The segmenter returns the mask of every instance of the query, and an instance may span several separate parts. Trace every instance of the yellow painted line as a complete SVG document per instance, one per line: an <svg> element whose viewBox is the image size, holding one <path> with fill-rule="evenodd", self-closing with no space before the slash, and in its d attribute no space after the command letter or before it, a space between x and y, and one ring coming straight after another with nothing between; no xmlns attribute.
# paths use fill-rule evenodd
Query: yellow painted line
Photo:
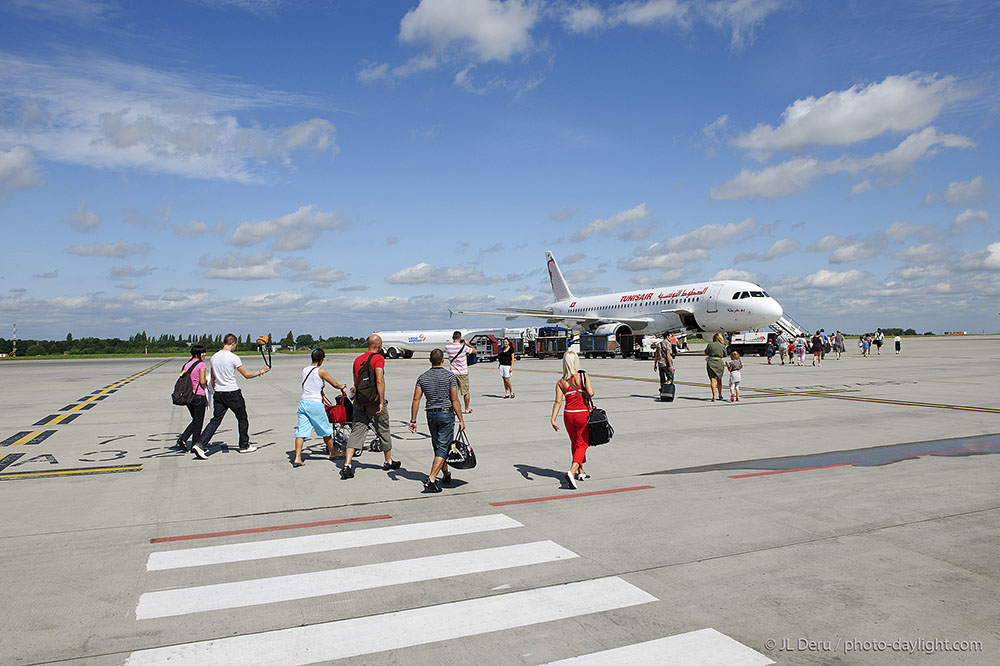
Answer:
<svg viewBox="0 0 1000 666"><path fill-rule="evenodd" d="M82 404L77 404L72 406L67 412L78 411L82 409L87 406L89 406L85 403L80 403Z"/></svg>
<svg viewBox="0 0 1000 666"><path fill-rule="evenodd" d="M44 472L25 472L0 474L0 479L11 478L42 477L47 476L83 474L90 474L104 472L138 471L143 469L143 465L101 468L94 468L75 470L54 471Z"/></svg>
<svg viewBox="0 0 1000 666"><path fill-rule="evenodd" d="M45 425L50 425L57 424L64 420L71 415L67 413L68 414L63 414L59 415L52 419L48 421Z"/></svg>
<svg viewBox="0 0 1000 666"><path fill-rule="evenodd" d="M16 441L9 446L23 445L30 441L36 437L41 435L45 431L37 430L29 433L23 437Z"/></svg>

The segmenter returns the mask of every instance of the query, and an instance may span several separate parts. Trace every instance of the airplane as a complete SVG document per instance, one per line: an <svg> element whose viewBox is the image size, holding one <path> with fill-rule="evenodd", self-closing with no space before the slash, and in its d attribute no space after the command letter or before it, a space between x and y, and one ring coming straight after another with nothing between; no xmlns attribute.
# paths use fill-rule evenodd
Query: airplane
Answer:
<svg viewBox="0 0 1000 666"><path fill-rule="evenodd" d="M549 323L585 330L592 333L625 336L640 332L644 334L689 333L729 333L767 327L779 321L783 315L783 307L758 284L737 280L717 280L575 298L566 282L551 251L546 251L547 267L555 302L538 309L506 307L493 312L460 311L452 314L503 316L508 320L524 317L545 319Z"/></svg>

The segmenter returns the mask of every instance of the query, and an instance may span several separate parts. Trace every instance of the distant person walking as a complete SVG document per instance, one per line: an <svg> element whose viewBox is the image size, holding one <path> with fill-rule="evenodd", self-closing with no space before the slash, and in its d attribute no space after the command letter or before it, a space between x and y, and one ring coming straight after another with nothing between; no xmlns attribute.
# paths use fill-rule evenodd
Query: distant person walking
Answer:
<svg viewBox="0 0 1000 666"><path fill-rule="evenodd" d="M352 479L355 474L352 463L356 451L362 449L368 428L372 427L375 431L384 457L383 471L398 470L402 463L392 460L391 451L392 447L386 398L384 373L385 359L380 352L382 340L378 334L371 334L368 339L368 351L356 357L353 363L353 376L355 384L353 419L347 445L345 462L341 472L341 479Z"/></svg>
<svg viewBox="0 0 1000 666"><path fill-rule="evenodd" d="M304 441L313 431L324 440L330 460L335 458L332 426L323 403L323 385L327 383L340 390L346 389L348 385L337 383L322 366L325 359L325 351L317 348L311 351L311 364L302 368L301 396L297 411L297 428L295 432L293 466L298 467L303 466L302 453Z"/></svg>
<svg viewBox="0 0 1000 666"><path fill-rule="evenodd" d="M821 365L822 360L823 348L822 339L820 335L820 331L817 330L811 339L810 344L810 349L813 354L813 359L812 366Z"/></svg>
<svg viewBox="0 0 1000 666"><path fill-rule="evenodd" d="M665 385L674 383L674 365L671 350L671 345L667 339L662 339L656 345L654 353L654 370L658 371L659 377L659 384L661 393Z"/></svg>
<svg viewBox="0 0 1000 666"><path fill-rule="evenodd" d="M453 342L447 345L444 351L449 360L449 367L458 382L459 391L463 397L465 408L464 414L472 414L469 381L469 374L467 360L467 354L476 352L476 349L465 342L460 331L453 331Z"/></svg>
<svg viewBox="0 0 1000 666"><path fill-rule="evenodd" d="M498 355L499 372L505 389L505 399L509 398L513 399L515 396L512 386L512 368L514 361L514 351L509 338L504 338L501 345Z"/></svg>
<svg viewBox="0 0 1000 666"><path fill-rule="evenodd" d="M876 347L877 355L880 355L882 346L884 342L884 333L881 328L878 328L874 338L874 342Z"/></svg>
<svg viewBox="0 0 1000 666"><path fill-rule="evenodd" d="M779 354L782 365L785 365L785 360L788 355L788 350L789 342L787 336L780 334L776 340L777 349ZM789 355L789 363L791 359Z"/></svg>
<svg viewBox="0 0 1000 666"><path fill-rule="evenodd" d="M897 334L894 338L895 355L899 355L901 352L901 336Z"/></svg>
<svg viewBox="0 0 1000 666"><path fill-rule="evenodd" d="M803 333L799 333L795 339L793 344L798 366L803 366L805 357L806 346L806 341Z"/></svg>
<svg viewBox="0 0 1000 666"><path fill-rule="evenodd" d="M410 433L416 433L417 413L421 397L426 398L425 413L433 451L433 459L430 471L424 485L424 491L430 493L442 492L437 480L438 473L443 473L442 483L450 485L452 478L446 460L447 454L454 437L454 422L457 415L460 431L466 429L458 396L458 387L455 375L443 367L444 353L441 349L433 349L430 354L431 368L420 375L416 381L411 408L411 416L408 426Z"/></svg>
<svg viewBox="0 0 1000 666"><path fill-rule="evenodd" d="M220 425L227 411L232 410L238 421L239 453L250 453L258 449L249 442L249 424L245 400L236 381L237 372L247 379L258 377L270 371L267 365L252 374L245 369L239 356L234 353L238 343L238 337L231 333L224 336L222 349L214 354L211 359L211 385L214 391L213 406L214 414L208 426L192 449L196 457L202 460L207 459L206 448Z"/></svg>
<svg viewBox="0 0 1000 666"><path fill-rule="evenodd" d="M837 330L834 336L834 340L833 345L837 355L837 359L840 360L841 358L841 354L846 351L844 337L841 331Z"/></svg>
<svg viewBox="0 0 1000 666"><path fill-rule="evenodd" d="M572 459L570 469L564 476L564 482L568 488L575 489L579 486L575 483L589 478L583 468L589 443L589 432L587 424L587 416L590 410L587 399L595 394L588 374L581 370L578 355L573 351L566 351L563 357L563 377L556 383L555 395L550 422L555 431L559 430L556 419L564 398L566 402L563 415L564 424L571 443Z"/></svg>
<svg viewBox="0 0 1000 666"><path fill-rule="evenodd" d="M773 340L769 338L767 342L765 351L768 365L772 364L772 360L775 353L775 345Z"/></svg>
<svg viewBox="0 0 1000 666"><path fill-rule="evenodd" d="M707 372L710 382L710 389L712 393L712 400L714 403L717 394L719 400L723 400L722 391L722 381L725 368L724 364L724 360L726 356L726 348L725 339L721 333L717 333L713 336L713 340L707 344L704 353L706 357L706 366Z"/></svg>
<svg viewBox="0 0 1000 666"><path fill-rule="evenodd" d="M730 356L730 360L725 362L726 369L729 371L729 378L730 402L739 401L739 388L741 380L741 372L743 364L737 351L733 351Z"/></svg>
<svg viewBox="0 0 1000 666"><path fill-rule="evenodd" d="M209 382L206 375L207 367L205 363L206 349L203 345L194 345L191 349L191 359L183 367L182 374L190 371L190 378L194 395L193 401L187 405L191 418L191 422L176 440L177 447L186 452L188 450L186 443L190 436L192 445L197 443L202 433L202 429L207 403L206 387Z"/></svg>

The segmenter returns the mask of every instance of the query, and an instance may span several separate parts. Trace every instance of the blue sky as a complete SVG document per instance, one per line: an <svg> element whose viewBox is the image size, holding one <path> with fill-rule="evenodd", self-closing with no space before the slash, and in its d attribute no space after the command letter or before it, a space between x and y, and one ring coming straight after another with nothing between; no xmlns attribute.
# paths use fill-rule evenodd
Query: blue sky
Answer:
<svg viewBox="0 0 1000 666"><path fill-rule="evenodd" d="M542 252L553 249L574 291L581 295L726 277L757 280L806 326L860 332L880 325L975 332L1000 330L1000 240L992 210L1000 185L998 3L950 1L829 2L660 0L417 0L376 2L300 0L202 0L138 3L109 0L0 0L0 325L29 338L200 332L354 334L390 328L493 327L491 318L448 319L448 310L543 305L551 300Z"/></svg>

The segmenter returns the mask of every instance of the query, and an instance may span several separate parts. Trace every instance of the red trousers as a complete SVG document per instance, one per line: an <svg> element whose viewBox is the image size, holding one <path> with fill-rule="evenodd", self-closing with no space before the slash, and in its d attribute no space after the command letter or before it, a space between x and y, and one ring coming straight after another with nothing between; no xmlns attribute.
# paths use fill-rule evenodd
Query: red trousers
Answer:
<svg viewBox="0 0 1000 666"><path fill-rule="evenodd" d="M588 447L589 435L589 431L587 425L587 418L588 414L585 412L576 412L568 413L564 411L564 425L570 438L573 462L581 465L586 462L586 451Z"/></svg>

